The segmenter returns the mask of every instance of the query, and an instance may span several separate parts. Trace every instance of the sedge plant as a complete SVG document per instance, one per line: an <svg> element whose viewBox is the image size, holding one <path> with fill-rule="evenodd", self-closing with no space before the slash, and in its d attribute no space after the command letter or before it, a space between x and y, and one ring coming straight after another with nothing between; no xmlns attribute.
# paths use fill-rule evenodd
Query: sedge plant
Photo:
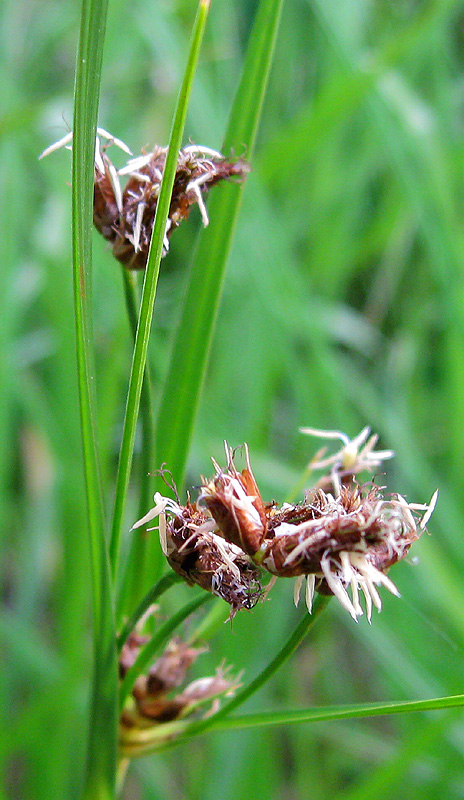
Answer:
<svg viewBox="0 0 464 800"><path fill-rule="evenodd" d="M354 620L381 607L381 592L399 594L388 570L403 558L428 524L436 501L412 503L378 485L376 474L393 452L375 450L377 438L366 427L354 440L337 431L304 428L301 433L342 443L331 456L319 451L286 503L263 500L246 445L240 454L226 443L224 464L213 460L213 477L199 477L195 492L184 493L186 466L209 360L228 259L248 171L253 169L254 146L268 84L282 9L282 0L259 0L221 152L185 140L186 116L211 1L200 0L168 143L135 157L125 143L98 125L98 101L107 8L105 0L83 0L76 74L73 130L60 143L72 147L73 272L79 400L91 564L93 660L91 709L83 797L109 799L121 790L130 761L150 753L162 753L209 732L461 707L464 695L317 708L284 709L236 715L236 709L264 686L291 657L334 595ZM133 344L112 508L109 514L103 502L97 412L99 398L94 389L91 220L109 243L120 270ZM248 613L273 594L275 581L294 579L295 605L303 591L306 610L257 676L241 675L241 664L227 664L218 652L216 673L188 682L187 673L208 644L214 653L214 635L225 618ZM199 206L204 227L194 246L164 382L157 396L151 379L148 354L160 266L175 232L194 204ZM128 519L127 509L138 426L142 453L138 518ZM182 582L194 587L186 603L182 599L167 618L159 619L166 598L180 592ZM115 167L111 148L123 150L130 157L122 168ZM157 471L153 507L149 473ZM193 615L197 626L179 635ZM205 195L211 189L211 201L206 209Z"/></svg>

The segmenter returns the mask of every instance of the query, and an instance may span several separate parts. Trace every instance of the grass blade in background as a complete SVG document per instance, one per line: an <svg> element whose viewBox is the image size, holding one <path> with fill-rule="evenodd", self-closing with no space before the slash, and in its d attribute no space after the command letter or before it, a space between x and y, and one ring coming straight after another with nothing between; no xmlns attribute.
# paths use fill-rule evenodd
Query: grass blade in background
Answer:
<svg viewBox="0 0 464 800"><path fill-rule="evenodd" d="M113 575L117 575L121 534L121 529L132 462L136 428L145 367L164 236L177 164L178 152L181 146L188 104L199 55L210 4L208 0L201 0L193 30L188 61L178 99L170 136L169 145L160 193L157 205L149 256L146 269L142 295L139 321L134 349L132 367L129 384L123 433L118 468L110 550Z"/></svg>
<svg viewBox="0 0 464 800"><path fill-rule="evenodd" d="M91 712L84 797L104 799L113 797L116 762L116 735L117 713L116 695L117 681L113 601L108 556L106 545L97 450L93 390L94 385L92 343L92 328L90 316L91 281L91 237L92 233L94 154L100 79L107 4L105 0L84 0L82 5L81 26L76 72L72 180L73 237L73 271L79 394L91 557L92 580L94 657Z"/></svg>
<svg viewBox="0 0 464 800"><path fill-rule="evenodd" d="M177 484L181 486L196 417L218 311L225 271L243 191L243 184L217 186L210 205L210 225L201 232L199 244L193 262L181 320L175 340L158 416L155 441L157 456L156 464L166 463ZM232 110L223 149L226 155L233 151L239 154L245 152L247 158L251 160L273 57L283 0L261 0L251 33L241 79Z"/></svg>
<svg viewBox="0 0 464 800"><path fill-rule="evenodd" d="M461 708L464 704L464 695L450 696L430 699L400 702L369 703L350 706L327 707L320 709L311 708L293 711L279 712L265 712L240 716L211 723L211 730L221 730L284 724L311 722L340 719L350 719L364 717L428 711L444 709Z"/></svg>

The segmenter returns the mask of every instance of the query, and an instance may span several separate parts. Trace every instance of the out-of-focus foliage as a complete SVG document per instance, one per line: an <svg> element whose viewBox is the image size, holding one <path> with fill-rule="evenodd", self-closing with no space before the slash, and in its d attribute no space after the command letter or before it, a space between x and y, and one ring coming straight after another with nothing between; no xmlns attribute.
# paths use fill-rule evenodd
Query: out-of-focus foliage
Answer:
<svg viewBox="0 0 464 800"><path fill-rule="evenodd" d="M384 596L383 615L356 625L332 603L310 638L280 675L247 705L248 710L438 696L461 691L464 632L463 544L464 400L464 118L463 3L458 1L371 3L360 0L287 0L262 124L230 262L189 469L189 486L210 471L209 456L222 457L222 441L249 443L256 475L266 499L285 500L317 446L297 432L300 425L346 430L352 436L368 423L398 455L378 481L418 502L427 502L437 485L441 496L427 536L415 548L418 564L402 563L393 574L403 599ZM6 651L1 681L7 797L77 798L86 733L89 662L89 571L76 386L70 257L70 156L64 150L39 163L36 155L70 126L79 8L72 2L4 0L0 56L0 385L0 515L3 608L0 623ZM212 735L166 755L138 761L128 778L125 798L312 798L464 797L464 728L460 714L447 712ZM166 142L192 21L192 3L113 0L109 12L99 124L129 143L134 151ZM95 233L94 248L94 298L100 440L107 506L112 500L131 349L119 266ZM255 3L214 1L187 124L190 139L219 149L236 87ZM265 603L221 629L196 666L198 676L210 672L223 659L252 678L282 643L294 621L291 582L281 581ZM201 220L196 210L171 240L171 251L163 262L150 353L155 396L159 396L187 271ZM191 596L180 586L163 603L164 614ZM134 479L128 504L126 531L136 518L137 483Z"/></svg>

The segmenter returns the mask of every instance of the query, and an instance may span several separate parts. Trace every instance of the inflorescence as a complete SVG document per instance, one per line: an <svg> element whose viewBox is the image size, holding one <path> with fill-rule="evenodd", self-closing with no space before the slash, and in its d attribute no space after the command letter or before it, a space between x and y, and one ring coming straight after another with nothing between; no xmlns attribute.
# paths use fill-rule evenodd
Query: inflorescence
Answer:
<svg viewBox="0 0 464 800"><path fill-rule="evenodd" d="M234 677L231 673L231 668L222 664L216 668L214 675L197 678L181 688L185 681L189 670L206 648L195 648L176 637L170 641L161 655L152 665L146 674L139 675L130 696L121 713L119 729L119 744L121 755L128 756L138 755L158 737L163 740L166 723L171 723L189 716L193 713L203 709L203 717L209 716L219 709L221 699L231 697L241 685L239 675ZM121 680L135 662L140 651L150 640L150 636L140 634L136 629L130 635L123 647L119 661L119 671Z"/></svg>
<svg viewBox="0 0 464 800"><path fill-rule="evenodd" d="M152 152L130 159L121 169L116 169L106 150L113 144L128 155L133 156L127 145L103 129L98 127L95 148L94 175L94 223L99 232L111 243L114 257L128 269L144 269L147 261L156 210L168 148L155 146ZM205 146L191 144L179 151L177 167L163 242L163 256L168 252L170 235L188 215L192 205L198 204L204 226L208 225L209 221L203 197L213 185L225 179L243 179L249 170L248 164L241 159L227 160L223 154ZM71 132L42 152L41 158L62 147L70 147L73 135ZM121 185L121 179L127 179L125 186Z"/></svg>
<svg viewBox="0 0 464 800"><path fill-rule="evenodd" d="M303 582L307 607L311 611L314 594L334 595L355 620L364 613L360 600L363 595L367 617L370 622L373 606L381 610L381 600L377 587L383 586L398 597L399 592L387 574L391 566L406 556L412 544L425 529L436 502L437 491L428 505L409 503L399 494L384 495L383 488L372 483L360 484L356 479L356 473L377 468L384 460L393 456L393 451L374 451L377 436L370 436L367 428L351 441L342 433L308 428L301 431L315 436L340 439L344 446L333 456L312 462L312 468L331 466L331 472L306 493L302 502L295 504L264 503L250 465L248 447L244 446L246 465L240 472L235 465L236 451L225 445L227 466L224 470L213 460L215 473L212 479L203 481L197 501L183 506L178 501L156 494L154 508L133 527L140 527L158 516L161 545L171 567L191 584L195 583L225 599L231 606L231 616L240 608L251 608L263 595L259 572L266 571L275 577L296 577L294 600L297 604Z"/></svg>

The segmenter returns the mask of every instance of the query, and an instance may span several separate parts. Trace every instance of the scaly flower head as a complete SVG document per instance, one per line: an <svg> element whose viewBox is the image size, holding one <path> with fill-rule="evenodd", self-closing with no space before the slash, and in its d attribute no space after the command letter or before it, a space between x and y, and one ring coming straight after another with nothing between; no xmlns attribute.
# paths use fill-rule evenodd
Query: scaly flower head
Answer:
<svg viewBox="0 0 464 800"><path fill-rule="evenodd" d="M113 144L131 156L130 148L102 128L98 128L95 149L94 200L94 224L99 231L112 245L114 255L127 269L144 269L147 261L156 210L168 148L155 146L153 151L128 160L126 165L118 170L108 156L107 148ZM229 161L220 153L208 147L191 144L179 151L177 167L163 244L163 256L167 253L169 246L169 237L182 220L188 217L191 206L198 204L205 227L209 221L204 201L204 197L210 188L222 180L233 178L243 179L249 170L248 164L240 159ZM73 137L71 132L42 152L40 159L63 146L69 147ZM122 178L127 179L125 186L120 183ZM106 139L106 144L102 145L102 139Z"/></svg>
<svg viewBox="0 0 464 800"><path fill-rule="evenodd" d="M226 468L222 469L214 460L215 474L212 479L203 481L197 503L182 505L155 495L156 506L139 524L146 522L155 515L160 515L160 536L164 551L171 566L189 582L195 582L227 600L232 605L232 614L239 607L251 607L261 595L258 568L265 570L275 577L296 577L295 598L296 603L304 581L307 607L311 610L314 592L334 595L355 620L364 613L359 597L364 596L367 615L370 622L373 607L382 608L378 587L383 586L396 596L399 592L387 574L391 566L403 558L428 523L437 499L437 491L427 505L409 503L399 494L384 495L382 488L372 483L361 485L354 478L355 472L373 468L394 454L390 451L374 451L377 436L370 436L367 427L353 440L338 432L305 429L308 433L342 439L343 449L318 465L332 466L332 470L326 481L333 491L321 489L321 481L297 504L264 503L251 468L248 451L245 446L246 467L240 473L233 462L237 453L226 444ZM171 519L167 524L165 511Z"/></svg>
<svg viewBox="0 0 464 800"><path fill-rule="evenodd" d="M302 505L285 507L279 512L274 514L269 526L269 538L263 543L260 554L261 565L277 576L299 576L297 596L305 575L307 579L306 601L310 609L315 591L325 594L334 594L355 620L363 613L359 600L359 591L364 594L369 621L373 603L380 611L381 601L375 585L382 585L398 596L398 591L386 574L391 566L406 555L413 541L418 538L423 526L423 520L418 522L414 516L420 509L425 511L424 519L428 518L436 498L432 498L430 506L409 505L399 494L385 498L379 487L371 486L367 489L355 483L342 487L338 498L319 489L309 494ZM351 599L346 589L351 590Z"/></svg>
<svg viewBox="0 0 464 800"><path fill-rule="evenodd" d="M183 577L186 582L191 585L196 584L225 600L231 607L231 617L241 608L251 609L258 601L262 595L259 571L244 551L218 534L215 521L194 503L189 502L183 507L177 502L156 493L155 498L156 505L144 518L135 524L134 528L139 527L159 515L159 531L162 550L173 570Z"/></svg>
<svg viewBox="0 0 464 800"><path fill-rule="evenodd" d="M202 677L187 684L180 692L175 692L185 681L188 670L205 648L194 648L175 637L167 646L164 652L152 665L147 674L140 674L121 715L119 729L119 744L122 755L133 756L143 752L149 742L158 741L170 735L170 723L190 715L208 704L209 708L203 713L203 718L218 710L221 697L231 697L240 686L240 676L233 677L230 669L222 664L218 666L214 675ZM120 674L122 678L136 659L141 649L150 637L133 632L123 647L119 662Z"/></svg>

